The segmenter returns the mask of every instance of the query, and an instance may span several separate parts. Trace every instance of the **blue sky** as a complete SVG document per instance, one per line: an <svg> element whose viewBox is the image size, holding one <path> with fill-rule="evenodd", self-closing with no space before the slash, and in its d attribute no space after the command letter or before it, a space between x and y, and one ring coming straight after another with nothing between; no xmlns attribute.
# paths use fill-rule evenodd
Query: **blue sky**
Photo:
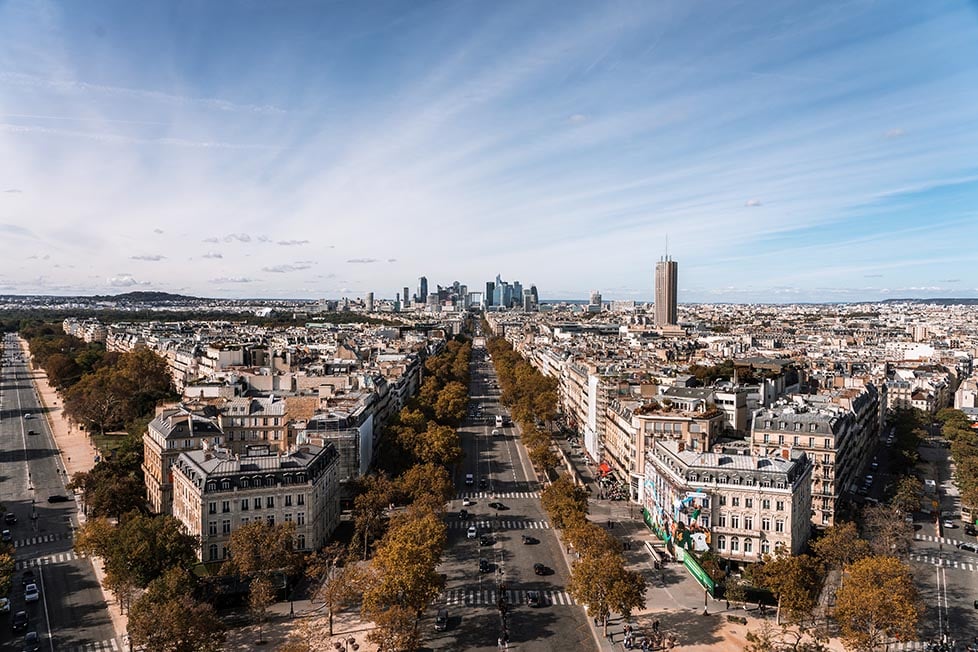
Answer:
<svg viewBox="0 0 978 652"><path fill-rule="evenodd" d="M458 279L474 288L497 275L538 285L542 297L584 298L595 288L606 297L651 301L653 264L666 250L680 263L680 301L859 301L901 297L978 296L978 4L960 1L746 2L702 1L515 2L55 2L0 0L0 293L106 293L153 289L208 296L333 297L375 293L386 298L424 274L432 285Z"/></svg>

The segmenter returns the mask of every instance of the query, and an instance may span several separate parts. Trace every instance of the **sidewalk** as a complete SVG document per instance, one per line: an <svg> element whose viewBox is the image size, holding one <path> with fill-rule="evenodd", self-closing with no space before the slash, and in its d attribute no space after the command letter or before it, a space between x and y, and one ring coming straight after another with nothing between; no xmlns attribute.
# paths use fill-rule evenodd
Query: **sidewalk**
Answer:
<svg viewBox="0 0 978 652"><path fill-rule="evenodd" d="M271 650L291 640L308 643L314 651L335 652L337 643L346 641L351 651L355 642L359 652L378 652L377 646L367 641L367 633L373 628L373 624L361 622L359 613L353 609L334 614L333 636L329 636L328 611L306 600L275 603L269 610L268 618L262 628L263 648ZM224 651L243 651L256 649L258 637L258 626L253 624L228 628ZM294 617L290 617L290 610L294 606Z"/></svg>
<svg viewBox="0 0 978 652"><path fill-rule="evenodd" d="M91 443L86 432L69 424L63 413L61 399L50 385L43 369L35 369L31 367L29 373L35 385L35 392L38 396L44 414L58 450L58 456L65 483L76 473L91 470L95 465L95 448ZM105 602L117 637L121 642L127 630L127 619L113 595L102 587L103 598ZM103 583L104 575L102 563L96 558L92 558L95 575L101 587ZM26 341L19 337L22 350L29 361L30 359L29 348ZM77 515L77 526L85 522L85 515L78 508Z"/></svg>

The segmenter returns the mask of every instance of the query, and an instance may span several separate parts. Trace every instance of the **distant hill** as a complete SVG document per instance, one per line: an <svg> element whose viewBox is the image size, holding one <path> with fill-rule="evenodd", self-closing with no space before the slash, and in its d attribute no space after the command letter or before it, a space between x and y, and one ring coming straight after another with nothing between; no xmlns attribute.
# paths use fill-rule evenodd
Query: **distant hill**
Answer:
<svg viewBox="0 0 978 652"><path fill-rule="evenodd" d="M175 302L196 301L201 299L196 297L153 291L135 291L116 295L100 296L92 297L95 299L102 299L138 303L162 303Z"/></svg>
<svg viewBox="0 0 978 652"><path fill-rule="evenodd" d="M901 303L930 304L947 306L950 305L978 305L978 298L929 298L925 299L913 298L906 298L902 299L887 299L880 302L886 304Z"/></svg>

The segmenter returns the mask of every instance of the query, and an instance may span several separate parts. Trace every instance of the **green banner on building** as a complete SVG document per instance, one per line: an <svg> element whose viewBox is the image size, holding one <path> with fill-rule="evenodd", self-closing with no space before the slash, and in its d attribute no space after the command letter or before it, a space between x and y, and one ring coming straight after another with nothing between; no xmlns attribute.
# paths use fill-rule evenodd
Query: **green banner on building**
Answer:
<svg viewBox="0 0 978 652"><path fill-rule="evenodd" d="M715 593L716 584L699 564L693 555L678 546L675 549L677 553L677 557L681 560L683 564L695 579L713 596Z"/></svg>

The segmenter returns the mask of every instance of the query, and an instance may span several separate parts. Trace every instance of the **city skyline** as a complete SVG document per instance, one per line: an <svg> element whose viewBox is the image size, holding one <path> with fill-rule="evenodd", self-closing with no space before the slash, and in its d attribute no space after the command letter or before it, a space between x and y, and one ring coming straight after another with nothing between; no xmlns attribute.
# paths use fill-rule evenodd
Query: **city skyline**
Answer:
<svg viewBox="0 0 978 652"><path fill-rule="evenodd" d="M457 3L293 4L273 11L253 4L220 5L5 3L0 9L0 293L64 295L154 290L208 297L392 297L410 280L426 275L434 285L460 278L473 292L495 276L534 280L542 299L584 299L597 287L604 298L652 302L654 263L668 233L670 255L682 262L679 302L823 302L978 296L974 254L959 244L975 232L978 179L972 157L978 146L978 13L970 2L861 2L815 7L799 2L747 5L600 3Z"/></svg>

